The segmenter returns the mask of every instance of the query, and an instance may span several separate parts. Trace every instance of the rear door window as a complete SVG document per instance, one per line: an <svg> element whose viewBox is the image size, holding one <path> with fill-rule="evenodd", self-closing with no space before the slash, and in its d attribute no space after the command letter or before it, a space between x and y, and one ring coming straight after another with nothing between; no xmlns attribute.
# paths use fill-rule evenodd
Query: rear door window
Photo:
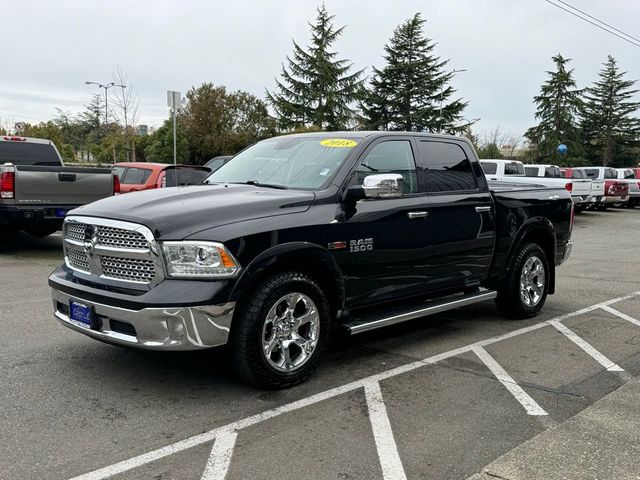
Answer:
<svg viewBox="0 0 640 480"><path fill-rule="evenodd" d="M558 167L552 167L545 167L545 177L552 178L561 178L562 176Z"/></svg>
<svg viewBox="0 0 640 480"><path fill-rule="evenodd" d="M32 143L24 141L2 141L0 138L0 164L9 163L16 165L61 166L61 161L55 149L51 144L41 143Z"/></svg>
<svg viewBox="0 0 640 480"><path fill-rule="evenodd" d="M140 185L145 183L151 174L152 170L144 168L128 167L120 179L120 183L129 185L130 184Z"/></svg>
<svg viewBox="0 0 640 480"><path fill-rule="evenodd" d="M537 167L524 167L525 172L526 176L531 177L537 177L539 171Z"/></svg>
<svg viewBox="0 0 640 480"><path fill-rule="evenodd" d="M489 175L498 173L497 172L497 164L490 162L480 162L483 170L485 174L489 174Z"/></svg>
<svg viewBox="0 0 640 480"><path fill-rule="evenodd" d="M522 164L517 162L507 162L509 163L505 163L505 175L518 175L520 176L525 174L525 172L524 168Z"/></svg>
<svg viewBox="0 0 640 480"><path fill-rule="evenodd" d="M588 168L584 170L584 171L587 177L591 179L598 179L599 177L599 170L597 169L592 169Z"/></svg>
<svg viewBox="0 0 640 480"><path fill-rule="evenodd" d="M606 168L605 171L604 178L607 179L614 179L618 178L617 171L614 169L610 168Z"/></svg>
<svg viewBox="0 0 640 480"><path fill-rule="evenodd" d="M428 192L441 192L464 191L473 190L477 189L476 179L471 166L471 162L460 145L454 143L433 141L419 141L419 146L421 161L428 170L428 179L427 186Z"/></svg>

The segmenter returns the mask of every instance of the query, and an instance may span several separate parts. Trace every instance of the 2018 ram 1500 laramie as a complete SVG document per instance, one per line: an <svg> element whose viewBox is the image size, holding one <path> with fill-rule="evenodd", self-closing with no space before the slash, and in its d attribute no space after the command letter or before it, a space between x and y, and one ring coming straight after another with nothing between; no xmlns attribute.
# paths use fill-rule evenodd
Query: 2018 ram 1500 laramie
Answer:
<svg viewBox="0 0 640 480"><path fill-rule="evenodd" d="M63 231L65 263L50 276L55 317L65 326L101 341L158 350L190 350L227 344L234 368L248 381L267 387L288 387L306 379L315 368L332 329L337 327L353 334L492 298L506 315L519 318L535 315L555 288L555 268L570 255L573 208L567 190L507 184L489 188L472 146L464 138L416 133L336 132L289 135L265 140L245 149L209 177L206 185L153 190L102 200L75 210L66 218Z"/></svg>

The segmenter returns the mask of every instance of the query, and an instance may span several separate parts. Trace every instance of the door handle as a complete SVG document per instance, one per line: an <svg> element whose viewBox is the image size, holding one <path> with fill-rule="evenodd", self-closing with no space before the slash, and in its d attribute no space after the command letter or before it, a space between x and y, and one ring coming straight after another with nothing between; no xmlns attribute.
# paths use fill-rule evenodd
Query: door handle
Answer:
<svg viewBox="0 0 640 480"><path fill-rule="evenodd" d="M427 218L428 216L428 212L424 211L416 211L414 212L408 212L407 215L408 218L411 219Z"/></svg>
<svg viewBox="0 0 640 480"><path fill-rule="evenodd" d="M475 211L479 213L488 212L492 211L491 210L491 206L477 206L476 208L475 206Z"/></svg>

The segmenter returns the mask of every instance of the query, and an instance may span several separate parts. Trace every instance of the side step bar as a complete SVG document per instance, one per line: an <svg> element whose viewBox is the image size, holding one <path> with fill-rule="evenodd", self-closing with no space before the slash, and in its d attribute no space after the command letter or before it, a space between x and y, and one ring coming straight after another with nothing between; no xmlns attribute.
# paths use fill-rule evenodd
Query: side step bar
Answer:
<svg viewBox="0 0 640 480"><path fill-rule="evenodd" d="M496 298L497 291L488 290L471 294L445 298L446 299L432 301L424 304L413 310L407 311L396 311L392 314L387 316L369 316L358 319L344 325L350 335L354 335L375 329L422 317L435 314L468 305Z"/></svg>

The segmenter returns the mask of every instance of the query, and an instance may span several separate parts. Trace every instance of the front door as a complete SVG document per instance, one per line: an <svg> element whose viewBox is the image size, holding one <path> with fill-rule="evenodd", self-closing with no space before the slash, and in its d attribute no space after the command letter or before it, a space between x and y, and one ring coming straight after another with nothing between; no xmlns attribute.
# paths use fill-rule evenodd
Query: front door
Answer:
<svg viewBox="0 0 640 480"><path fill-rule="evenodd" d="M408 137L387 137L373 142L363 154L353 175L352 184L362 184L366 176L392 172L404 177L404 195L399 198L364 199L356 202L355 208L338 228L347 245L346 250L334 252L336 260L341 266L345 279L346 300L349 308L392 300L424 292L426 281L421 265L426 257L430 244L430 226L427 213L429 200L423 189L422 174L415 161L415 143Z"/></svg>

